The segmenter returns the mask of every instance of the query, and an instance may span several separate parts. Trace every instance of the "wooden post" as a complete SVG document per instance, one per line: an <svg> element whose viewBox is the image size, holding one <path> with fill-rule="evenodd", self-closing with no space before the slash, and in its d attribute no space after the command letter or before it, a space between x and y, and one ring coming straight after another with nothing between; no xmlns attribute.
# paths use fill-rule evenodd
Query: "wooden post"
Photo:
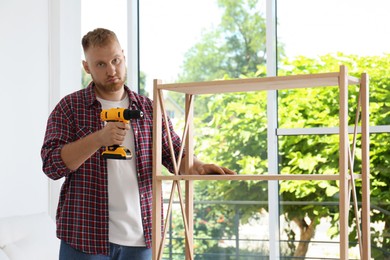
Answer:
<svg viewBox="0 0 390 260"><path fill-rule="evenodd" d="M363 251L363 255L362 259L367 260L371 259L370 220L370 172L369 168L370 162L369 153L370 149L369 124L369 79L367 74L363 73L361 77L361 86L362 96L361 100L362 112L362 121L361 125L362 129L362 229Z"/></svg>
<svg viewBox="0 0 390 260"><path fill-rule="evenodd" d="M161 163L162 151L162 122L161 105L160 103L158 86L161 84L161 80L154 80L154 90L153 95L154 99L153 112L153 176L152 186L153 188L153 194L152 217L152 259L158 259L159 245L162 241L161 232L161 225L162 221L161 212L163 206L162 201L162 181L155 177L161 174L161 169L162 161Z"/></svg>
<svg viewBox="0 0 390 260"><path fill-rule="evenodd" d="M194 259L193 254L193 211L194 201L193 197L194 193L193 182L192 180L185 180L185 196L186 214L188 226L188 231L187 238L189 242L189 246L186 249L186 259ZM194 97L190 95L186 94L186 105L185 105L187 113L186 114L186 120L185 120L188 124L188 132L186 136L185 142L186 152L186 171L189 172L189 170L193 165L193 158L194 154L193 152L194 148L193 143L193 133L194 129L193 118L194 100L192 100Z"/></svg>
<svg viewBox="0 0 390 260"><path fill-rule="evenodd" d="M348 241L348 217L349 211L348 168L348 153L349 149L348 134L348 74L347 70L345 66L340 66L339 85L339 102L340 106L339 117L339 136L340 140L339 153L339 180L339 206L340 250L340 259L348 259L349 244Z"/></svg>

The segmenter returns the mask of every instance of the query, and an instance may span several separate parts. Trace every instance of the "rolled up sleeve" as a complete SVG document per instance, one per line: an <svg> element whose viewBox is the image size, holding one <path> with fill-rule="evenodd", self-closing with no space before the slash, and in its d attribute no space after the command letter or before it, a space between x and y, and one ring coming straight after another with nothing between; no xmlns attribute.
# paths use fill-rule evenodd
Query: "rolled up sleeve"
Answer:
<svg viewBox="0 0 390 260"><path fill-rule="evenodd" d="M61 155L61 150L64 145L73 141L72 132L72 123L69 117L70 113L66 113L66 110L62 109L67 107L63 103L59 103L53 111L49 117L48 121L43 146L42 144L41 155L43 165L42 168L44 173L50 178L55 180L67 176L73 171L69 170L63 161Z"/></svg>

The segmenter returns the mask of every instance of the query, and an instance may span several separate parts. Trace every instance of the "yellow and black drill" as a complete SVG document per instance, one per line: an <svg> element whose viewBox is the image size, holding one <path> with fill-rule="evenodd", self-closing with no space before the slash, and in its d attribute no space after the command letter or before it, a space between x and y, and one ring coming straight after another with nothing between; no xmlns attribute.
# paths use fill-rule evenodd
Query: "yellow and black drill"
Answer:
<svg viewBox="0 0 390 260"><path fill-rule="evenodd" d="M139 110L133 110L122 108L110 108L112 109L102 110L101 115L101 120L108 122L120 122L129 123L129 119L137 119L143 117L143 112ZM120 159L127 160L132 158L132 154L130 150L123 146L115 145L106 147L106 150L102 154L103 158L110 159Z"/></svg>

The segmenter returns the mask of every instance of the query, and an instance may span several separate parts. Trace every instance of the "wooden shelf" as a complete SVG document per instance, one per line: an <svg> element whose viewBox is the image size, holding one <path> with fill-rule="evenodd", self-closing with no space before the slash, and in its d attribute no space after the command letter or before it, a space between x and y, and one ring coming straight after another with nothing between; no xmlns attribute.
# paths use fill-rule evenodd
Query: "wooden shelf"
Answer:
<svg viewBox="0 0 390 260"><path fill-rule="evenodd" d="M261 175L173 175L165 176L161 175L156 177L157 180L174 181L172 180L179 181L193 180L206 181L228 181L251 180L265 181L274 180L280 181L291 180L319 180L317 181L324 180L340 180L340 174L323 174L325 175L319 174L263 174ZM355 179L360 179L361 175L356 173L354 176ZM347 176L348 180L351 177Z"/></svg>
<svg viewBox="0 0 390 260"><path fill-rule="evenodd" d="M306 75L294 75L279 77L253 78L247 79L218 80L214 81L198 82L185 83L165 84L161 84L157 86L158 89L184 93L193 95L225 93L234 92L262 91L267 90L276 90L315 87L334 86L338 86L339 82L339 73L320 73L322 74ZM348 84L353 85L360 84L360 79L348 75Z"/></svg>
<svg viewBox="0 0 390 260"><path fill-rule="evenodd" d="M153 216L152 239L153 259L161 259L164 246L164 237L161 233L160 224L162 220L161 212L162 208L162 181L169 181L173 182L172 193L176 187L179 194L186 235L186 259L193 259L193 246L192 242L193 226L193 181L251 181L255 180L264 181L285 181L289 180L316 181L324 180L333 181L338 181L339 190L340 259L348 259L349 242L348 217L351 206L350 204L351 196L350 192L354 190L356 179L362 179L362 200L361 213L357 211L358 206L356 196L352 196L354 201L355 215L357 219L358 234L362 233L362 238L359 237L359 243L361 259L370 259L371 252L370 237L370 203L369 152L369 126L368 75L364 72L360 78L349 76L345 66L340 66L340 71L327 73L246 79L220 80L213 81L169 84L164 84L159 80L154 81L153 141ZM186 118L182 140L186 147L185 167L188 173L193 163L193 116L194 104L193 95L257 91L263 91L304 88L312 88L314 87L337 87L339 91L339 124L336 128L332 128L331 133L339 135L339 165L338 174L331 175L313 174L289 174L235 175L179 175L177 161L173 154L172 140L169 144L173 160L175 171L174 175L166 176L161 175L162 169L161 155L162 145L161 134L163 126L167 129L166 120L162 120L166 117L164 104L163 91L172 91L186 94ZM358 104L361 117L357 116L361 123L356 129L361 133L361 174L353 174L353 156L349 141L348 110L348 85L359 85L360 89ZM179 182L185 182L185 203L182 198ZM276 129L268 129L277 135ZM173 197L171 193L170 206Z"/></svg>

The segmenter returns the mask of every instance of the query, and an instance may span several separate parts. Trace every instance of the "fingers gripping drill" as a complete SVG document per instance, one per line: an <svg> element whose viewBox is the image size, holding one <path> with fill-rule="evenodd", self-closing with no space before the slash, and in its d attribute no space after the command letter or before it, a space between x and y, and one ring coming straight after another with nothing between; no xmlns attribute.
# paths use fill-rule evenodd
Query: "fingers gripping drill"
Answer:
<svg viewBox="0 0 390 260"><path fill-rule="evenodd" d="M129 119L137 119L143 117L143 112L139 110L133 110L122 108L110 108L112 109L102 110L101 115L101 120L108 122L120 122L129 123ZM123 146L117 145L111 145L113 146L108 146L102 154L103 158L110 159L121 159L126 160L132 158L132 154L130 150Z"/></svg>

